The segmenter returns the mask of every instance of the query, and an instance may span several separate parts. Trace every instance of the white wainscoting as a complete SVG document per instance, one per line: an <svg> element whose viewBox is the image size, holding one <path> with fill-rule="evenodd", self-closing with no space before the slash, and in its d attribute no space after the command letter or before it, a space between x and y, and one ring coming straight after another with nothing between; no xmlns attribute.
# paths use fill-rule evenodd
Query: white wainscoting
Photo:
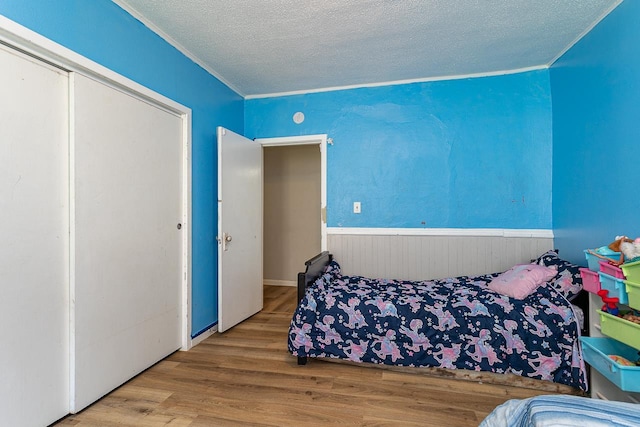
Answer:
<svg viewBox="0 0 640 427"><path fill-rule="evenodd" d="M328 228L328 249L341 266L343 274L406 280L416 280L469 275L477 275L506 270L518 263L526 263L554 246L552 230L476 229L400 229Z"/></svg>

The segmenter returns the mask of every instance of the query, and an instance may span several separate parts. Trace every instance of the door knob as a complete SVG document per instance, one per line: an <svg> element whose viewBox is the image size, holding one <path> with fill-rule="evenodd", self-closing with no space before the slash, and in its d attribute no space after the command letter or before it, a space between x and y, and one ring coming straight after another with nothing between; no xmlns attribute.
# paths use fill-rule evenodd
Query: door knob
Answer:
<svg viewBox="0 0 640 427"><path fill-rule="evenodd" d="M225 236L225 240L227 243L232 241L232 236L227 234Z"/></svg>

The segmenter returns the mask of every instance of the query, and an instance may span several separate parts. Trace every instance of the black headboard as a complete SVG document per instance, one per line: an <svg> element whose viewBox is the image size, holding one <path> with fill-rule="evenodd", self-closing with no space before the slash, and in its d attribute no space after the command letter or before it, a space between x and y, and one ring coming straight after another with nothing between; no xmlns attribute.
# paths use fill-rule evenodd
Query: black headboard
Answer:
<svg viewBox="0 0 640 427"><path fill-rule="evenodd" d="M306 268L304 273L302 272L298 273L298 302L305 296L306 287L315 281L320 275L324 269L333 259L333 255L326 251L324 251L305 262Z"/></svg>

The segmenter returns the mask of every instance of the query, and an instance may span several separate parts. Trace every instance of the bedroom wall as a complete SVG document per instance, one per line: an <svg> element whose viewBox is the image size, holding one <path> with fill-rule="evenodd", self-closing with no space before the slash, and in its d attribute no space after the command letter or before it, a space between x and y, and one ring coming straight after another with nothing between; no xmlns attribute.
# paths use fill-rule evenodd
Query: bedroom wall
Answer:
<svg viewBox="0 0 640 427"><path fill-rule="evenodd" d="M192 216L192 253L193 259L192 298L192 329L195 334L217 321L217 244L215 238L217 231L217 192L216 126L224 126L239 133L243 133L243 98L182 54L110 0L69 0L62 2L43 0L18 1L0 0L0 14L78 53L192 109Z"/></svg>
<svg viewBox="0 0 640 427"><path fill-rule="evenodd" d="M506 269L519 262L526 262L553 247L551 193L551 100L547 69L515 74L341 90L318 93L251 99L245 101L245 133L249 138L327 133L334 143L328 146L327 173L327 248L332 251L347 274L414 279L486 273ZM297 126L291 118L297 110L305 114L305 121ZM361 201L362 214L353 213L354 201Z"/></svg>
<svg viewBox="0 0 640 427"><path fill-rule="evenodd" d="M552 151L550 90L547 69L516 74L364 88L245 100L245 135L250 138L327 133L334 143L328 147L327 222L328 227L480 228L551 229L551 159ZM305 121L297 126L291 118L298 110L305 114ZM362 202L362 214L352 213L354 200Z"/></svg>
<svg viewBox="0 0 640 427"><path fill-rule="evenodd" d="M553 226L556 244L565 258L585 265L582 249L596 247L612 242L616 235L640 236L640 199L637 195L637 163L640 158L640 108L640 58L637 53L640 42L640 1L624 1L591 31L552 65L550 72L553 107Z"/></svg>

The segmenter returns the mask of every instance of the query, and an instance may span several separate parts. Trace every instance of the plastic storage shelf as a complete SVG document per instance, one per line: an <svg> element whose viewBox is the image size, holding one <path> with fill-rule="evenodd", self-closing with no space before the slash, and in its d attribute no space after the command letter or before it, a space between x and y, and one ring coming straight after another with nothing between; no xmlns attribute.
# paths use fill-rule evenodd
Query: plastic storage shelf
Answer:
<svg viewBox="0 0 640 427"><path fill-rule="evenodd" d="M627 279L636 283L640 283L640 261L634 261L636 262L626 263L621 265L621 269L622 269Z"/></svg>
<svg viewBox="0 0 640 427"><path fill-rule="evenodd" d="M609 292L608 297L614 297L618 298L620 304L628 304L628 297L624 280L615 278L607 274L601 272L597 274L599 274L601 289L605 289Z"/></svg>
<svg viewBox="0 0 640 427"><path fill-rule="evenodd" d="M640 284L633 282L629 280L625 280L626 289L628 297L628 304L632 309L640 310Z"/></svg>
<svg viewBox="0 0 640 427"><path fill-rule="evenodd" d="M598 313L600 317L600 325L602 334L626 344L640 351L640 325L598 310Z"/></svg>
<svg viewBox="0 0 640 427"><path fill-rule="evenodd" d="M638 357L637 350L610 338L580 337L583 347L583 354L585 361L598 371L617 386L623 391L640 392L640 367L636 366L626 366L620 364L608 357L610 355L615 355L623 357L630 361L635 361Z"/></svg>
<svg viewBox="0 0 640 427"><path fill-rule="evenodd" d="M609 265L608 261L601 260L599 261L600 267L600 271L611 276L615 278L624 279L626 278L621 268L618 267L610 264Z"/></svg>
<svg viewBox="0 0 640 427"><path fill-rule="evenodd" d="M606 261L605 257L606 258L614 260L619 260L620 256L620 253L614 252L613 254L604 256L603 255L599 256L595 255L592 250L586 249L584 251L585 257L587 261L588 267L591 270L596 272L600 271L600 261Z"/></svg>
<svg viewBox="0 0 640 427"><path fill-rule="evenodd" d="M600 291L601 287L600 281L598 273L591 270L587 268L579 268L583 284L583 289L589 292L596 294Z"/></svg>

